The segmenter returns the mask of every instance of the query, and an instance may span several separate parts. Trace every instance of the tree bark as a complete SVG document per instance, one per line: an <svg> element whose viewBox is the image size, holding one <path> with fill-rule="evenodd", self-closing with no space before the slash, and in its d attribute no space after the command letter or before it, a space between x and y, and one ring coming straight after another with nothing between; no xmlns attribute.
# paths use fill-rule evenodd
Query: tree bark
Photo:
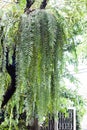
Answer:
<svg viewBox="0 0 87 130"><path fill-rule="evenodd" d="M29 125L28 128L28 130L39 130L38 123L38 118L35 118L32 126Z"/></svg>

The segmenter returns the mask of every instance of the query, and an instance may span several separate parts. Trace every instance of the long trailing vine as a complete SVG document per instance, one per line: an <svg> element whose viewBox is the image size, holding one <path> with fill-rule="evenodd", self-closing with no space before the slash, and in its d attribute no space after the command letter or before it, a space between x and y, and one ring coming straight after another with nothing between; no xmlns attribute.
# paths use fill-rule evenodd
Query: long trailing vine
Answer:
<svg viewBox="0 0 87 130"><path fill-rule="evenodd" d="M43 8L42 6L44 2L41 3L40 9L32 10L29 13L29 6L27 10L24 11L28 13L25 13L21 15L21 11L19 14L19 11L14 9L4 14L3 13L2 19L0 22L0 39L2 46L0 46L0 67L3 71L0 75L0 84L1 88L0 93L0 105L3 99L3 96L11 81L11 76L10 78L5 68L6 60L5 54L7 46L10 50L9 55L10 63L12 62L11 59L13 52L12 48L16 43L16 90L14 94L6 106L5 111L5 121L4 125L9 127L11 129L13 128L18 129L16 124L18 124L19 123L20 115L24 113L26 113L26 125L30 124L31 118L35 118L38 117L39 122L42 122L44 117L49 113L56 113L61 108L61 104L60 101L62 101L59 93L61 88L60 83L64 71L65 63L65 58L64 60L66 53L65 53L68 48L69 44L73 51L76 58L76 53L75 46L74 42L68 44L68 40L70 40L71 36L68 37L67 35L69 32L65 29L67 21L66 19L64 19L60 12L57 12L53 10L48 9L44 9L47 3L45 3Z"/></svg>
<svg viewBox="0 0 87 130"><path fill-rule="evenodd" d="M18 73L19 73L21 77L19 77L19 84L22 80L23 81L22 83L25 90L28 90L27 92L30 93L31 92L31 88L32 90L31 96L30 95L27 95L25 101L27 100L28 101L32 99L33 102L29 101L31 102L25 103L26 109L26 107L30 108L28 113L32 110L33 115L37 107L37 114L41 116L41 117L49 111L54 111L54 109L56 110L58 106L59 105L57 100L59 97L58 98L59 79L60 77L59 76L62 69L62 66L61 61L63 58L63 43L65 43L64 39L61 36L63 32L62 28L60 26L56 21L55 17L52 15L43 10L38 10L27 16L25 15L22 16L20 26L21 33L19 39L20 39L20 43L18 43L19 53L19 58L17 59L21 59L19 65L20 69L18 69ZM50 103L54 101L54 103L53 105ZM56 104L55 108L52 107ZM28 88L29 90L30 88L30 92L29 92ZM30 105L32 104L33 106ZM50 108L49 106L50 104Z"/></svg>

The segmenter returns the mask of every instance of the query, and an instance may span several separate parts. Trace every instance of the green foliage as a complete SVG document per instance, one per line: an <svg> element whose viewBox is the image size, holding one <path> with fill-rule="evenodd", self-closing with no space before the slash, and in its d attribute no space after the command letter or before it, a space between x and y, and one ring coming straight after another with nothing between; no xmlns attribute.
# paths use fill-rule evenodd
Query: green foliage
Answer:
<svg viewBox="0 0 87 130"><path fill-rule="evenodd" d="M18 8L14 7L12 9L2 15L2 19L0 22L0 39L2 46L0 46L0 67L4 71L0 75L0 84L1 88L0 93L0 105L2 101L2 96L5 92L10 82L10 78L6 71L5 66L5 53L7 45L10 49L10 54L9 58L11 63L11 58L13 51L13 46L15 43L17 48L16 53L16 59L17 63L16 74L17 74L16 81L17 79L16 86L17 88L15 93L12 98L7 105L5 109L6 111L5 118L5 122L0 126L3 127L8 126L9 130L14 128L19 129L17 123L20 127L21 122L19 119L20 114L26 112L27 117L26 118L26 125L30 122L33 117L38 117L39 121L43 121L43 117L49 113L53 113L60 110L65 111L66 106L74 104L79 110L79 107L76 93L68 92L65 88L65 90L61 88L60 82L62 81L64 77L69 78L72 82L76 81L73 76L69 74L68 69L68 64L73 64L77 65L76 58L77 60L76 48L77 44L75 41L75 36L78 35L81 30L80 27L78 31L78 27L80 18L78 13L75 14L75 18L73 15L73 12L67 8L67 10L50 9L42 10L37 9L28 15L24 14L21 15L22 11ZM16 117L14 120L14 108L15 106ZM64 94L66 90L67 92L68 99ZM20 2L22 8L24 7L23 3L25 2ZM83 103L81 107L83 109ZM79 99L80 101L80 97L78 95ZM3 43L2 41L3 38ZM8 117L7 115L8 112Z"/></svg>
<svg viewBox="0 0 87 130"><path fill-rule="evenodd" d="M58 99L59 79L62 72L62 63L61 65L63 58L63 44L65 43L64 38L65 37L62 37L63 30L59 23L57 23L56 19L53 15L48 13L47 11L42 11L38 10L34 12L33 12L28 16L24 14L21 18L19 32L21 32L19 37L18 46L18 60L20 60L18 68L19 80L19 85L21 82L21 86L24 88L23 93L25 92L26 93L25 104L25 108L27 112L27 115L31 114L32 115L36 114L41 117L40 118L40 119L48 113L48 111L50 112L54 111L58 109L59 101ZM27 109L28 107L29 111Z"/></svg>
<svg viewBox="0 0 87 130"><path fill-rule="evenodd" d="M44 116L49 112L57 111L58 110L59 100L56 100L60 97L58 95L59 83L62 72L63 49L63 46L65 42L65 40L62 26L58 23L54 15L49 13L48 14L49 10L44 11L39 10L35 10L35 11L28 15L24 14L20 17L19 18L20 14L16 13L15 11L6 13L2 18L1 27L3 27L3 32L1 32L1 35L4 35L3 40L4 52L6 48L7 45L10 49L10 54L9 58L11 59L12 53L12 48L15 43L17 46L16 58L17 62L17 88L16 92L12 98L9 102L6 108L6 112L8 113L8 116L5 121L6 121L8 125L9 123L14 125L13 121L9 119L13 118L12 112L16 104L16 108L17 116L15 123L16 122L17 124L19 115L25 111L27 116L26 120L27 124L28 124L32 116L34 117L38 115L39 120L41 121L43 116ZM3 55L4 59L5 59L5 51ZM8 80L8 74L5 79ZM5 69L5 61L4 62L4 71ZM5 88L3 92L4 94L5 92Z"/></svg>

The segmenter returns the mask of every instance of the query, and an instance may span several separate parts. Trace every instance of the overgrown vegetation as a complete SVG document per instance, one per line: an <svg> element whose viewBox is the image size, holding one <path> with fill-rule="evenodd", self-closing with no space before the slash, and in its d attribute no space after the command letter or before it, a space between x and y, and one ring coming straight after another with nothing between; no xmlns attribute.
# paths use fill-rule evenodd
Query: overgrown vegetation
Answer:
<svg viewBox="0 0 87 130"><path fill-rule="evenodd" d="M66 104L74 106L79 110L80 106L82 111L78 114L83 115L84 106L83 99L79 96L78 96L77 92L72 92L65 89L65 85L62 89L62 85L65 77L70 79L73 82L77 83L74 78L70 78L70 74L67 67L71 64L77 66L77 59L76 48L79 43L76 39L83 31L81 21L80 19L84 17L84 9L80 13L76 7L82 8L77 5L73 5L71 1L70 9L67 5L66 8L54 8L49 5L50 9L43 10L37 9L29 14L24 14L22 9L24 4L20 3L22 8L19 9L16 5L7 11L2 11L2 14L0 22L0 39L1 43L0 50L0 87L1 85L0 94L0 105L2 102L3 96L7 88L11 81L10 77L7 72L5 67L6 61L5 53L6 51L6 47L8 47L10 51L10 64L13 51L13 45L16 44L16 83L16 91L12 98L9 101L5 108L5 120L0 127L5 129L5 128L10 130L15 129L19 129L22 121L26 119L26 125L30 125L28 124L31 123L31 120L38 117L39 123L43 123L43 117L47 116L48 113L55 113L60 110L64 111L67 106ZM26 112L26 117L20 120L20 115ZM61 108L63 103L63 109ZM71 9L74 7L73 11ZM25 122L24 124L23 127L25 126ZM81 26L78 25L81 24ZM26 129L28 128L23 128Z"/></svg>

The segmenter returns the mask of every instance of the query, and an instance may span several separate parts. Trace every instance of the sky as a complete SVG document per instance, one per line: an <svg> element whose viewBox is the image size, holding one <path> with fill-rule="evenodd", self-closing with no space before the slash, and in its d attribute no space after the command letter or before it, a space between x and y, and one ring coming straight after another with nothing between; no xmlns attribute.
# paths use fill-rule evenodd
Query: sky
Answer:
<svg viewBox="0 0 87 130"><path fill-rule="evenodd" d="M78 90L79 93L86 98L87 98L87 65L81 65L83 66L79 66L79 70L77 74L76 73L76 77L79 79L80 83L80 86Z"/></svg>

